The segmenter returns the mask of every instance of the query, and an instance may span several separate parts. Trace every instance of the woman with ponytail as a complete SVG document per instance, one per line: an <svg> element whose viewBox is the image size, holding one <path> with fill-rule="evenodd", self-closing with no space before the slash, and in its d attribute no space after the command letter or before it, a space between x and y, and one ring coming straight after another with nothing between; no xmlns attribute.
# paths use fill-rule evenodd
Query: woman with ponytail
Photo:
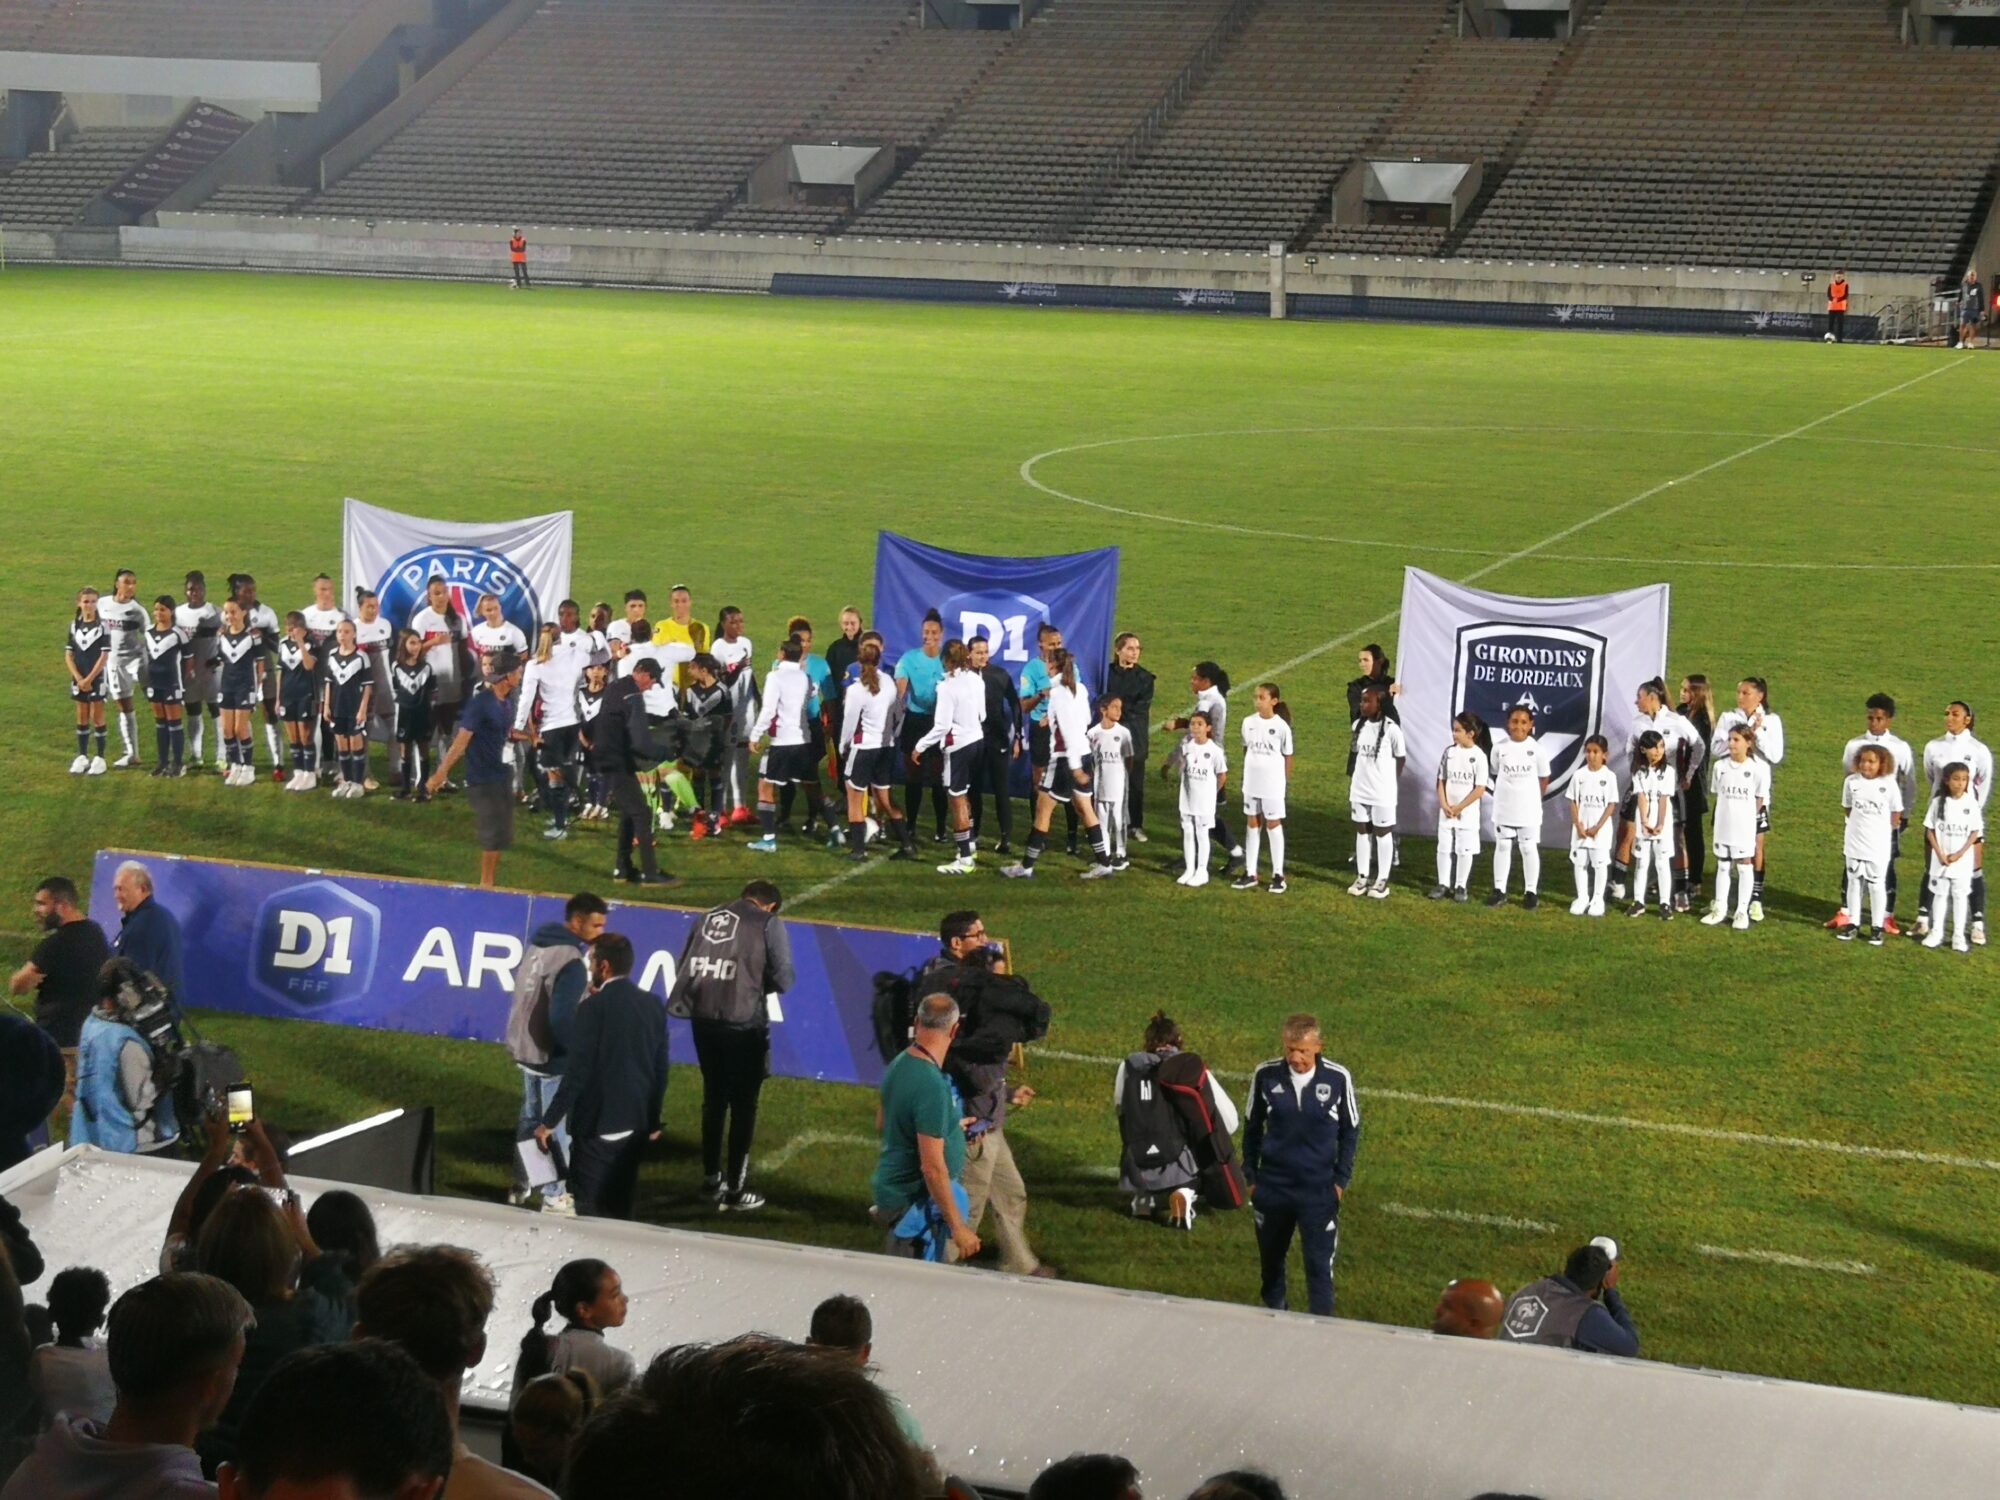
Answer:
<svg viewBox="0 0 2000 1500"><path fill-rule="evenodd" d="M623 1326L629 1305L618 1272L600 1259L577 1259L561 1266L550 1289L537 1298L532 1308L533 1325L522 1340L514 1371L513 1395L539 1376L579 1369L589 1373L606 1396L614 1394L633 1380L636 1366L630 1355L604 1342L603 1330ZM561 1330L551 1336L544 1327L556 1313L566 1320Z"/></svg>
<svg viewBox="0 0 2000 1500"><path fill-rule="evenodd" d="M1089 751L1090 712L1088 691L1080 682L1073 657L1066 649L1056 648L1049 655L1047 664L1052 679L1047 690L1049 760L1039 781L1032 831L1019 864L1005 867L1001 873L1008 878L1031 878L1045 847L1053 814L1058 803L1071 807L1092 845L1093 863L1080 878L1103 879L1115 873L1106 834L1090 798L1091 778L1085 766Z"/></svg>

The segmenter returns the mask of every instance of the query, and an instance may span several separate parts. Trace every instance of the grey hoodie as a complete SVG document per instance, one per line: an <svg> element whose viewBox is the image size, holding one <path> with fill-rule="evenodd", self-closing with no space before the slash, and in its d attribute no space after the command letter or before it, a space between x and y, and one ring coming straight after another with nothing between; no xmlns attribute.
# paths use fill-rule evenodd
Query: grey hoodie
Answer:
<svg viewBox="0 0 2000 1500"><path fill-rule="evenodd" d="M217 1488L202 1478L199 1460L192 1448L163 1444L112 1443L102 1438L102 1425L92 1420L63 1415L40 1438L31 1454L0 1492L0 1500L214 1500Z"/></svg>

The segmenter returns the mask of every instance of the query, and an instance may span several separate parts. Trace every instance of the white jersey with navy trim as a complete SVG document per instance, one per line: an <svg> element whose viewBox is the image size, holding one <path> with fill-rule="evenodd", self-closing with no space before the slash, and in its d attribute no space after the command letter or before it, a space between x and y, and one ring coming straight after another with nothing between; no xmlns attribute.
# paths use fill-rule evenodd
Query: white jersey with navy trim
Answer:
<svg viewBox="0 0 2000 1500"><path fill-rule="evenodd" d="M1220 744L1211 739L1200 742L1190 740L1181 747L1181 767L1178 811L1185 818L1192 818L1201 828L1214 826L1220 781L1228 772L1227 757Z"/></svg>
<svg viewBox="0 0 2000 1500"><path fill-rule="evenodd" d="M1620 799L1617 775L1607 766L1594 770L1586 765L1574 772L1567 791L1567 799L1575 810L1572 816L1571 849L1610 853L1615 840L1617 820L1615 816L1606 817L1607 811L1616 807ZM1587 834L1583 831L1596 827L1601 819L1604 823L1595 833Z"/></svg>
<svg viewBox="0 0 2000 1500"><path fill-rule="evenodd" d="M1844 775L1858 771L1857 759L1862 749L1871 745L1885 750L1891 758L1892 776L1901 792L1906 812L1915 808L1917 799L1914 752L1908 743L1892 732L1879 735L1869 732L1849 740L1843 750L1842 768Z"/></svg>
<svg viewBox="0 0 2000 1500"><path fill-rule="evenodd" d="M99 598L98 615L108 631L114 660L136 664L145 654L144 637L151 624L151 612L135 598L121 602L113 598Z"/></svg>
<svg viewBox="0 0 2000 1500"><path fill-rule="evenodd" d="M1490 759L1494 788L1490 798L1493 805L1493 820L1496 827L1517 828L1539 828L1542 822L1543 802L1541 783L1551 775L1550 762L1538 739L1532 735L1516 742L1511 737L1495 742Z"/></svg>
<svg viewBox="0 0 2000 1500"><path fill-rule="evenodd" d="M1398 804L1400 764L1407 759L1407 745L1399 723L1384 717L1362 721L1354 742L1355 766L1350 785L1350 803L1368 807L1394 809Z"/></svg>
<svg viewBox="0 0 2000 1500"><path fill-rule="evenodd" d="M762 705L758 712L754 739L765 741L772 747L808 745L810 738L807 724L806 705L812 683L798 662L780 660L765 679Z"/></svg>
<svg viewBox="0 0 2000 1500"><path fill-rule="evenodd" d="M1843 851L1847 861L1868 863L1879 870L1886 870L1892 852L1894 817L1904 811L1903 800L1892 776L1869 778L1856 773L1848 776L1843 786L1842 807L1847 811Z"/></svg>
<svg viewBox="0 0 2000 1500"><path fill-rule="evenodd" d="M842 717L841 740L843 751L853 748L870 749L885 748L894 744L896 714L899 698L893 678L886 672L878 672L876 690L871 694L860 679L847 685L842 696Z"/></svg>
<svg viewBox="0 0 2000 1500"><path fill-rule="evenodd" d="M1658 712L1650 717L1636 713L1626 749L1625 764L1631 764L1636 753L1638 739L1649 730L1658 732L1665 743L1667 765L1678 766L1690 785L1698 784L1698 777L1710 750L1695 726L1684 714L1664 705ZM1683 746L1688 751L1684 761L1681 755Z"/></svg>
<svg viewBox="0 0 2000 1500"><path fill-rule="evenodd" d="M1994 762L1991 750L1969 730L1939 736L1926 744L1922 762L1926 782L1933 800L1945 794L1942 783L1945 769L1954 762L1967 765L1971 781L1970 792L1983 810L1987 806L1993 784Z"/></svg>
<svg viewBox="0 0 2000 1500"><path fill-rule="evenodd" d="M986 702L985 684L982 676L968 667L947 672L938 684L932 727L912 746L912 753L920 755L933 747L960 750L983 743Z"/></svg>
<svg viewBox="0 0 2000 1500"><path fill-rule="evenodd" d="M1476 745L1462 746L1455 744L1448 746L1440 763L1437 779L1445 788L1445 800L1455 803L1463 802L1475 788L1491 789L1492 779L1488 756ZM1440 815L1462 827L1479 828L1484 797L1472 802L1456 815L1445 814L1440 806Z"/></svg>
<svg viewBox="0 0 2000 1500"><path fill-rule="evenodd" d="M1631 787L1635 800L1635 826L1638 837L1670 841L1673 831L1674 801L1679 781L1670 763L1644 769L1633 775ZM1649 831L1650 825L1658 825Z"/></svg>
<svg viewBox="0 0 2000 1500"><path fill-rule="evenodd" d="M1268 717L1253 713L1241 720L1240 733L1243 745L1242 772L1240 790L1244 798L1282 797L1287 790L1286 759L1294 754L1294 739L1291 724L1275 713Z"/></svg>
<svg viewBox="0 0 2000 1500"><path fill-rule="evenodd" d="M1766 805L1769 806L1769 782L1774 779L1770 773L1785 757L1785 739L1783 723L1780 715L1763 709L1754 720L1740 709L1733 708L1724 712L1717 720L1711 743L1711 758L1718 762L1728 758L1728 743L1730 731L1738 726L1749 726L1753 732L1751 758L1764 766L1767 772Z"/></svg>
<svg viewBox="0 0 2000 1500"><path fill-rule="evenodd" d="M1093 800L1105 806L1122 806L1127 793L1127 761L1133 750L1132 733L1121 723L1106 725L1101 721L1090 729L1087 736L1093 763Z"/></svg>
<svg viewBox="0 0 2000 1500"><path fill-rule="evenodd" d="M1713 842L1715 846L1743 850L1755 848L1759 806L1769 804L1770 766L1751 755L1741 762L1726 757L1713 761L1710 779Z"/></svg>

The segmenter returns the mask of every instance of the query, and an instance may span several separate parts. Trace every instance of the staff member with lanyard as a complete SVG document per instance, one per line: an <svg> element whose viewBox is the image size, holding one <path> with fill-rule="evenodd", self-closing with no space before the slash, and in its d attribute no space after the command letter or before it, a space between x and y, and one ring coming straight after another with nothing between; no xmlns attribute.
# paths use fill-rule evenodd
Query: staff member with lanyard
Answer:
<svg viewBox="0 0 2000 1500"><path fill-rule="evenodd" d="M689 1019L703 1082L702 1126L703 1194L726 1212L760 1209L767 1200L746 1188L748 1160L762 1083L769 1074L770 1040L768 999L791 988L795 975L788 934L778 916L783 897L775 883L759 880L746 884L739 899L708 912L694 928L682 953L668 1007L670 1015ZM726 1124L728 1145L726 1177L722 1152Z"/></svg>
<svg viewBox="0 0 2000 1500"><path fill-rule="evenodd" d="M473 815L475 837L480 849L479 886L486 889L495 886L501 853L512 846L514 806L510 769L505 758L514 717L508 701L519 682L522 667L519 654L512 647L499 647L485 656L486 684L474 693L459 716L456 735L426 787L434 796L442 789L453 766L463 757L467 767L467 800Z"/></svg>
<svg viewBox="0 0 2000 1500"><path fill-rule="evenodd" d="M1360 1126L1352 1077L1343 1066L1325 1060L1319 1022L1309 1013L1288 1017L1282 1031L1283 1056L1259 1066L1253 1077L1243 1141L1243 1172L1252 1189L1253 1215L1261 1262L1263 1303L1279 1311L1287 1308L1286 1263L1294 1233L1300 1238L1311 1314L1334 1316L1334 1274L1341 1204L1352 1173Z"/></svg>
<svg viewBox="0 0 2000 1500"><path fill-rule="evenodd" d="M905 794L905 818L914 840L918 814L926 786L933 788L936 842L945 841L946 800L941 777L941 753L933 751L918 759L913 750L917 743L933 727L938 687L945 673L942 661L943 625L937 609L928 611L922 624L922 649L904 652L897 661L894 673L906 710L898 738L908 778Z"/></svg>

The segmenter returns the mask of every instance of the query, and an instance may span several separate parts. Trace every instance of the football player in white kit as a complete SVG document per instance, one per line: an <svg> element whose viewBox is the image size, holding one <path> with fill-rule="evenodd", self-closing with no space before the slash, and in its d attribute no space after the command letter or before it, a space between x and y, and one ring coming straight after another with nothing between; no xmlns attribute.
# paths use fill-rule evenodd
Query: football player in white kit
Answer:
<svg viewBox="0 0 2000 1500"><path fill-rule="evenodd" d="M1943 902L1943 910L1933 908L1934 926L1923 942L1926 948L1941 947L1946 934L1947 918L1953 927L1952 947L1956 952L1969 952L1968 927L1969 898L1973 881L1979 877L1983 848L1983 812L1971 790L1971 770L1966 764L1955 762L1945 767L1942 779L1943 794L1933 799L1925 815L1926 842L1932 857L1934 900Z"/></svg>
<svg viewBox="0 0 2000 1500"><path fill-rule="evenodd" d="M1452 721L1452 742L1441 760L1437 777L1439 816L1437 847L1437 883L1427 895L1430 900L1469 901L1469 879L1481 840L1481 805L1491 788L1490 743L1484 723L1470 711L1458 713Z"/></svg>
<svg viewBox="0 0 2000 1500"><path fill-rule="evenodd" d="M724 773L729 805L725 823L746 824L755 820L744 794L746 753L754 731L760 699L753 663L754 644L744 632L744 613L736 606L726 606L720 613L710 653L722 668L721 680L730 697L732 708L725 752Z"/></svg>
<svg viewBox="0 0 2000 1500"><path fill-rule="evenodd" d="M1875 922L1872 932L1866 925L1848 925L1836 933L1844 941L1863 935L1874 946L1883 946L1886 915L1886 878L1894 833L1902 818L1904 804L1893 776L1893 762L1888 750L1878 745L1865 746L1856 759L1857 770L1845 779L1841 803L1847 814L1843 848L1847 877L1846 905L1859 924L1865 919L1864 898L1872 906Z"/></svg>
<svg viewBox="0 0 2000 1500"><path fill-rule="evenodd" d="M1701 919L1703 925L1718 925L1728 920L1736 931L1747 930L1751 926L1750 908L1754 893L1753 866L1758 835L1769 794L1770 766L1752 754L1757 732L1746 722L1737 722L1726 736L1726 754L1711 761L1712 848L1716 860L1714 905ZM1731 908L1731 879L1737 883L1733 914Z"/></svg>
<svg viewBox="0 0 2000 1500"><path fill-rule="evenodd" d="M1494 887L1484 903L1489 907L1504 906L1514 850L1519 850L1522 864L1525 909L1537 910L1543 806L1551 773L1549 758L1533 734L1535 716L1526 705L1515 705L1508 714L1508 739L1494 743L1491 760L1494 788L1492 803L1495 841L1493 872Z"/></svg>
<svg viewBox="0 0 2000 1500"><path fill-rule="evenodd" d="M1943 768L1954 762L1966 765L1970 776L1969 792L1983 813L1992 789L1994 766L1992 751L1973 734L1976 718L1969 704L1957 699L1946 707L1945 734L1926 743L1921 762L1933 800L1941 793ZM1982 947L1986 941L1984 917L1985 882L1982 869L1975 869L1971 879L1970 896L1971 944ZM1933 883L1928 869L1915 936L1927 936L1931 925Z"/></svg>
<svg viewBox="0 0 2000 1500"><path fill-rule="evenodd" d="M1350 785L1350 814L1354 829L1357 878L1349 887L1349 895L1388 898L1394 858L1394 831L1397 817L1400 778L1408 752L1400 724L1387 716L1388 696L1384 689L1370 687L1361 694L1361 715L1354 742L1355 766ZM1373 851L1374 879L1369 878Z"/></svg>
<svg viewBox="0 0 2000 1500"><path fill-rule="evenodd" d="M1586 764L1573 775L1566 797L1571 805L1570 859L1575 872L1577 894L1569 909L1572 915L1604 916L1605 912L1610 860L1613 853L1619 800L1618 776L1609 768L1609 744L1603 735L1589 735L1584 748Z"/></svg>
<svg viewBox="0 0 2000 1500"><path fill-rule="evenodd" d="M563 646L563 629L558 622L548 622L540 629L536 652L525 669L517 697L514 730L531 741L541 775L541 794L551 819L542 834L548 840L567 839L570 806L569 769L577 754L580 684L589 650Z"/></svg>
<svg viewBox="0 0 2000 1500"><path fill-rule="evenodd" d="M1283 894L1287 889L1284 871L1286 796L1295 745L1289 713L1276 682L1259 683L1254 692L1255 711L1243 719L1240 730L1244 749L1242 791L1246 823L1244 869L1233 883L1236 889L1256 889L1259 883L1257 872L1264 835L1268 832L1272 865L1271 894Z"/></svg>
<svg viewBox="0 0 2000 1500"><path fill-rule="evenodd" d="M1100 720L1087 734L1093 770L1092 802L1105 833L1115 869L1123 870L1129 867L1127 852L1128 813L1134 745L1131 732L1123 723L1123 700L1114 694L1100 701ZM990 742L984 754L996 753ZM1004 744L997 753L1005 753Z"/></svg>
<svg viewBox="0 0 2000 1500"><path fill-rule="evenodd" d="M274 779L282 781L288 777L284 768L286 756L280 747L278 676L274 658L279 643L284 637L284 628L275 611L257 598L255 576L239 572L230 577L232 594L243 608L246 626L257 638L258 651L265 659L261 682L265 742L272 763Z"/></svg>
<svg viewBox="0 0 2000 1500"><path fill-rule="evenodd" d="M1784 760L1785 738L1782 718L1770 707L1767 681L1760 677L1745 677L1738 684L1737 707L1724 712L1716 722L1711 749L1713 759L1725 753L1728 735L1737 727L1746 727L1752 732L1752 757L1765 767L1765 803L1759 814L1755 840L1753 887L1748 913L1750 922L1762 922L1766 837L1770 827L1769 802L1776 766Z"/></svg>
<svg viewBox="0 0 2000 1500"><path fill-rule="evenodd" d="M957 853L954 859L937 867L939 874L964 875L976 869L976 851L971 829L970 799L976 780L983 746L986 691L982 675L970 668L968 651L963 641L954 639L945 643L942 656L944 674L938 685L931 728L919 736L910 753L918 761L933 747L941 752L941 766Z"/></svg>
<svg viewBox="0 0 2000 1500"><path fill-rule="evenodd" d="M1221 746L1210 738L1210 722L1206 711L1196 710L1187 719L1188 740L1181 748L1179 806L1183 830L1184 869L1176 882L1193 888L1208 884L1210 834L1228 770L1226 756Z"/></svg>
<svg viewBox="0 0 2000 1500"><path fill-rule="evenodd" d="M185 705L190 735L187 764L192 769L202 763L205 742L204 711L217 722L215 765L224 763L224 750L220 726L220 693L216 657L222 616L216 606L207 600L205 575L195 569L184 576L184 602L175 609L175 624L188 633L189 641L186 663Z"/></svg>
<svg viewBox="0 0 2000 1500"><path fill-rule="evenodd" d="M882 649L879 637L864 636L858 652L856 681L845 685L841 698L840 752L847 799L849 858L859 863L867 861L866 844L870 835L868 809L871 798L881 817L879 827L891 832L897 848L891 859L915 859L914 837L891 795L901 700L892 678L880 670Z"/></svg>
<svg viewBox="0 0 2000 1500"><path fill-rule="evenodd" d="M327 665L335 651L338 625L349 618L337 605L335 586L328 575L321 573L312 582L314 601L300 612L305 621L309 648L317 664L317 676L323 684ZM313 738L315 786L318 776L331 769L335 772L334 789L340 790L339 755L330 723L321 715Z"/></svg>
<svg viewBox="0 0 2000 1500"><path fill-rule="evenodd" d="M1890 754L1893 774L1902 797L1906 817L1916 807L1915 760L1910 745L1892 731L1896 710L1895 700L1883 692L1870 696L1865 704L1867 731L1847 741L1841 763L1844 776L1856 771L1860 751L1868 745L1879 745ZM1889 936L1899 935L1894 914L1898 896L1897 866L1904 824L1898 824L1892 842L1886 885L1886 916L1883 926ZM1836 932L1853 922L1845 905L1846 885L1844 876L1839 893L1843 904L1825 925Z"/></svg>
<svg viewBox="0 0 2000 1500"><path fill-rule="evenodd" d="M409 628L419 635L432 676L434 700L430 723L433 738L430 748L433 764L438 760L441 745L453 741L459 708L466 694L463 649L467 625L457 609L444 576L433 574L427 581L425 603L410 617ZM458 789L448 781L443 790L452 791Z"/></svg>
<svg viewBox="0 0 2000 1500"><path fill-rule="evenodd" d="M393 626L381 613L379 597L375 591L359 587L355 590L356 606L356 644L368 660L370 680L368 739L388 747L395 746L395 699L390 673L394 634ZM392 751L390 757L392 778L399 773L399 760ZM364 791L378 790L377 784L370 775L364 781Z"/></svg>
<svg viewBox="0 0 2000 1500"><path fill-rule="evenodd" d="M1634 748L1631 785L1634 816L1636 874L1632 887L1633 900L1628 916L1643 916L1647 911L1646 892L1648 877L1656 867L1662 920L1672 920L1676 914L1672 888L1676 804L1679 788L1675 761L1669 754L1667 740L1658 730L1642 732Z"/></svg>
<svg viewBox="0 0 2000 1500"><path fill-rule="evenodd" d="M758 768L757 814L762 836L745 846L753 852L774 853L777 849L777 806L780 788L811 779L815 771L806 708L812 685L802 666L803 646L796 636L781 645L778 661L767 676L754 728L751 749L764 745Z"/></svg>
<svg viewBox="0 0 2000 1500"><path fill-rule="evenodd" d="M136 574L132 569L121 569L115 574L113 595L108 601L100 599L98 612L110 636L110 657L105 676L106 695L117 704L119 731L125 752L113 768L126 769L138 766L133 700L145 681L144 640L150 621L149 611L138 601Z"/></svg>
<svg viewBox="0 0 2000 1500"><path fill-rule="evenodd" d="M1664 680L1656 677L1640 685L1635 694L1635 717L1628 746L1628 763L1637 765L1639 741L1645 733L1658 733L1666 744L1666 761L1691 783L1699 775L1709 749L1699 730L1686 716L1667 704ZM1638 835L1636 806L1633 793L1628 789L1621 810L1618 848L1612 862L1608 895L1615 900L1626 896L1633 848ZM1643 889L1634 893L1643 901Z"/></svg>

